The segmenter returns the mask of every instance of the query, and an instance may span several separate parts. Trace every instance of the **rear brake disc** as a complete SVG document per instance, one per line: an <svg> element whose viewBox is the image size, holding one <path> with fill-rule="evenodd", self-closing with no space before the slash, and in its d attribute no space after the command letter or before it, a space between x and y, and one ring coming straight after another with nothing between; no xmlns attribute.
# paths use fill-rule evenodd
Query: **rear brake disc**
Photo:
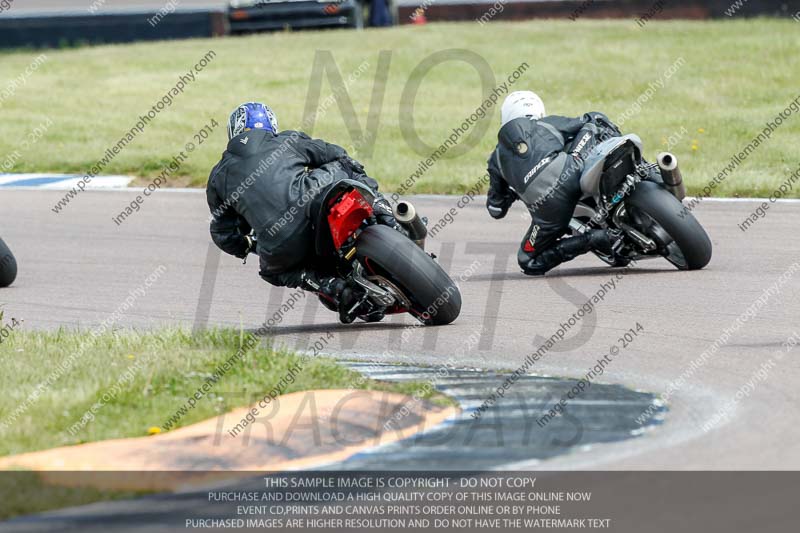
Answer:
<svg viewBox="0 0 800 533"><path fill-rule="evenodd" d="M404 294L395 284L384 277L379 275L373 275L371 276L367 276L367 279L372 282L391 293L397 300L404 309L411 309L412 305L409 299Z"/></svg>

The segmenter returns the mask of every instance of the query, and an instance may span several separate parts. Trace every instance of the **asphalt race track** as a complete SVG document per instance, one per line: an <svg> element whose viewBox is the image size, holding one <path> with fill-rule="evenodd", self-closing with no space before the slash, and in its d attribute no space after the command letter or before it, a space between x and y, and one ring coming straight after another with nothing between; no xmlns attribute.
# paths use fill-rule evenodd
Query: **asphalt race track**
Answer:
<svg viewBox="0 0 800 533"><path fill-rule="evenodd" d="M280 342L302 350L330 330L336 334L326 351L341 358L440 366L451 358L459 367L514 370L604 285L617 285L529 370L535 374L577 378L584 376L625 332L639 323L645 331L615 357L598 381L663 394L682 374L686 377L671 393L665 423L637 438L571 452L538 464L535 468L639 469L800 469L796 451L800 432L795 422L800 403L798 350L778 359L775 354L798 326L800 272L786 270L800 258L800 241L793 236L800 225L800 203L777 203L746 233L736 227L757 205L753 202L703 202L694 211L713 239L715 250L711 265L701 272L680 273L663 260L643 262L623 275L588 255L561 267L544 278L527 278L517 270L516 249L527 224L522 208L513 210L505 221L491 221L479 199L462 210L428 245L461 286L465 306L455 325L437 328L403 328L414 323L410 317L397 317L384 323L343 326L313 298L304 299L277 321L274 314L291 295L289 289L272 289L258 278L255 256L244 267L238 259L220 256L209 245L205 196L201 191L160 191L146 200L139 211L118 226L112 220L141 190L83 192L60 214L51 210L64 191L5 190L0 194L1 234L16 255L21 269L15 285L0 292L5 319L17 318L25 328L92 327L107 319L117 327L153 328L168 325L191 327L218 325L255 329L271 316ZM413 200L432 225L458 202L458 197L423 197ZM745 320L736 320L771 286L778 287L762 299L764 306ZM698 366L698 357L716 342L727 327L729 331L715 353ZM109 318L127 299L134 302L120 320ZM138 290L161 264L163 273L145 291ZM728 414L709 430L703 429L723 408Z"/></svg>

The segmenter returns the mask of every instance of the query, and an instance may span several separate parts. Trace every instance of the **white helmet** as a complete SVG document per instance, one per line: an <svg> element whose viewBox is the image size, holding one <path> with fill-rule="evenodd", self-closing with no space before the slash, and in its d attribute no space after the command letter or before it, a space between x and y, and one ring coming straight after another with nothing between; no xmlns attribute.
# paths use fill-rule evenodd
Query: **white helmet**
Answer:
<svg viewBox="0 0 800 533"><path fill-rule="evenodd" d="M516 91L509 94L503 102L501 110L501 126L517 118L524 117L532 118L537 120L545 116L546 113L544 103L538 95L531 91Z"/></svg>

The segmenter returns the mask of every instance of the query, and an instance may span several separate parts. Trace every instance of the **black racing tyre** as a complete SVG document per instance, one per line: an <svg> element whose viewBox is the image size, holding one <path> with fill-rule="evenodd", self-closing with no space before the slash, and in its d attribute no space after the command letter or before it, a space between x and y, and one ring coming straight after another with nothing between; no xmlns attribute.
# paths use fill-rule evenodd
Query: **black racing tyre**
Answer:
<svg viewBox="0 0 800 533"><path fill-rule="evenodd" d="M687 208L668 191L659 184L648 181L642 181L626 201L629 216L633 219L634 225L650 237L655 239L665 253L665 257L681 270L700 270L709 263L712 255L712 244L705 230Z"/></svg>
<svg viewBox="0 0 800 533"><path fill-rule="evenodd" d="M17 263L12 253L4 241L0 237L0 287L7 287L13 283L17 274Z"/></svg>
<svg viewBox="0 0 800 533"><path fill-rule="evenodd" d="M383 225L372 225L365 229L360 235L356 244L356 255L369 274L382 275L397 286L412 303L413 314L429 325L445 325L453 322L459 315L461 308L461 294L454 282L435 260L410 240L395 230Z"/></svg>

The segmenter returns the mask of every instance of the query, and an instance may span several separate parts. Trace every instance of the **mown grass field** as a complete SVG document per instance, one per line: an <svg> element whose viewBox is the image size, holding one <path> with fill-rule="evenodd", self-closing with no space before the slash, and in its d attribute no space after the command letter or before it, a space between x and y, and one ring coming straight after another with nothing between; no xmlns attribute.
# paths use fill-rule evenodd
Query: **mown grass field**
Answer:
<svg viewBox="0 0 800 533"><path fill-rule="evenodd" d="M383 95L373 153L356 148L338 105L324 107L310 133L347 147L391 191L429 155L407 144L399 125L413 122L422 140L432 146L439 145L483 100L476 69L463 61L448 61L437 66L422 80L414 105L401 105L402 95L415 66L435 52L452 48L470 49L487 61L499 83L524 61L530 66L513 88L532 88L542 95L551 114L575 115L598 109L616 119L628 113L635 101L681 57L685 62L624 125L624 130L638 132L646 142L651 159L670 137L684 131L671 149L681 157L691 192L697 192L755 137L773 117L800 94L798 85L800 32L792 20L752 19L738 21L691 22L683 21L651 22L641 29L631 20L437 24L353 32L337 31L268 34L224 39L152 43L45 51L49 59L0 107L0 163L34 127L50 119L53 124L35 146L25 149L12 171L65 171L83 173L168 90L210 49L217 53L215 60L136 141L119 155L107 171L152 178L212 117L222 124L236 104L257 98L270 104L278 114L282 129L300 128L316 52L329 49L344 79L366 62L365 72L348 85L356 122L365 129L373 93ZM713 194L718 195L769 195L800 162L800 118L793 116ZM473 128L483 132L477 145L467 152L438 162L409 192L452 193L467 190L482 173L499 125L499 105ZM225 128L220 126L190 158L172 184L202 186L225 145ZM0 91L40 53L25 51L0 55ZM388 79L373 88L381 49L391 51ZM333 93L327 79L321 87L321 101Z"/></svg>
<svg viewBox="0 0 800 533"><path fill-rule="evenodd" d="M193 334L175 330L146 333L122 332L102 335L95 339L88 333L62 331L38 332L16 329L4 341L0 350L0 391L0 456L106 439L145 436L154 427L161 428L220 365L237 353L242 341L240 331L218 330ZM174 428L188 425L258 401L285 377L298 360L298 355L257 345L245 354L180 421ZM410 394L420 391L422 396L445 402L445 398L414 383L398 385L365 380L331 360L316 358L308 362L285 389L284 394L305 390L345 388L388 390ZM40 395L5 428L9 418L54 371L73 354L79 355L50 387L42 387ZM96 402L102 403L90 421L73 435L70 430Z"/></svg>

